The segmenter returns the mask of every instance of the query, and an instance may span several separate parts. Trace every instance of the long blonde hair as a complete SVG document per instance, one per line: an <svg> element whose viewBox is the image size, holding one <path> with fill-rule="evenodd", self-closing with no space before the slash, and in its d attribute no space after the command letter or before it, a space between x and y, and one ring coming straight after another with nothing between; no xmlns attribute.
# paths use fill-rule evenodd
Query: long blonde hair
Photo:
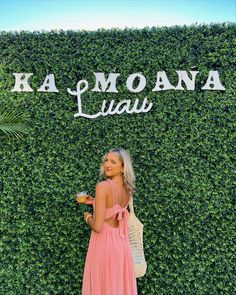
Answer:
<svg viewBox="0 0 236 295"><path fill-rule="evenodd" d="M114 153L122 163L123 169L124 167L123 176L122 174L124 184L126 189L132 194L134 193L135 189L135 177L132 165L132 163L130 155L128 151L122 148L112 148L104 155L102 159L102 163L100 169L100 179L106 179L105 171L104 170L103 164L108 153Z"/></svg>

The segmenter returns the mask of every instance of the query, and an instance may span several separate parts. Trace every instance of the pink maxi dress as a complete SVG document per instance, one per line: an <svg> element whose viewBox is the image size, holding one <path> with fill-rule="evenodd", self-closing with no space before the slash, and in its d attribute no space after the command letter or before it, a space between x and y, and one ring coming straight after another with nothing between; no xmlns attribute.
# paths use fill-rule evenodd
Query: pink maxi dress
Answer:
<svg viewBox="0 0 236 295"><path fill-rule="evenodd" d="M117 202L117 193L116 186L112 180L108 180L112 188L113 203L113 207L106 209L105 218L106 219L112 216L118 219L119 223L119 227L113 227L104 221L102 230L98 233L92 230L87 253L83 276L82 295L137 295L137 286L132 256L128 236L128 219L129 213L127 209L128 203L125 208L121 207ZM93 202L93 207L95 210L95 202Z"/></svg>

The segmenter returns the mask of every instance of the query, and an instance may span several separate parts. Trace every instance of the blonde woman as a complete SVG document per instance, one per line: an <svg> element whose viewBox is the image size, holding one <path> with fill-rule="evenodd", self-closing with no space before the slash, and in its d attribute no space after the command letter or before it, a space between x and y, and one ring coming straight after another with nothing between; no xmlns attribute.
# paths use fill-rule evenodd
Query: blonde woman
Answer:
<svg viewBox="0 0 236 295"><path fill-rule="evenodd" d="M134 184L135 178L129 153L123 149L115 148L110 150L104 155L100 171L100 175L104 180L97 184L95 199L90 197L86 204L93 203L93 215L87 212L84 213L85 220L92 230L84 269L82 291L82 295L137 295L137 287L135 273L128 237L128 226L127 222L129 214L127 208L130 197L134 190Z"/></svg>

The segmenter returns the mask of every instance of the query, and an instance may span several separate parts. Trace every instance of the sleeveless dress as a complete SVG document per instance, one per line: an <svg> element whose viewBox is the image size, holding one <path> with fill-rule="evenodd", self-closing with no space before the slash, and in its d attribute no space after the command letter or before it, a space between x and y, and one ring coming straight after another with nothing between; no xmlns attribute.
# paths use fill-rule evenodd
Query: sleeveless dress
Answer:
<svg viewBox="0 0 236 295"><path fill-rule="evenodd" d="M128 204L124 209L117 202L117 195L116 184L111 180L107 180L110 184L112 188L113 203L113 207L109 208L106 208L105 219L110 217L117 218L119 222L119 227L113 227L104 221L102 230L98 233L92 230L87 253L83 276L82 295L137 295L137 286L132 256L128 236L128 219L129 213L127 209ZM93 209L95 209L95 203L93 200Z"/></svg>

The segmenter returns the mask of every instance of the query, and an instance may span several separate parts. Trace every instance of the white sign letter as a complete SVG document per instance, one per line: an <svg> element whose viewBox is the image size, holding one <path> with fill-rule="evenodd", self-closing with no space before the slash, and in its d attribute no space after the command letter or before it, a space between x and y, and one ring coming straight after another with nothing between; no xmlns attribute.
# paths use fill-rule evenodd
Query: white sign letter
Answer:
<svg viewBox="0 0 236 295"><path fill-rule="evenodd" d="M207 90L225 90L225 86L224 88L220 81L218 71L210 71L208 77L206 84L200 89Z"/></svg>
<svg viewBox="0 0 236 295"><path fill-rule="evenodd" d="M79 114L82 113L81 96L81 94L87 90L88 88L88 82L85 80L80 80L77 84L77 91L72 91L71 89L67 88L68 93L72 95L76 95L77 97L78 108L78 112ZM83 82L85 85L81 90L81 87L80 86Z"/></svg>
<svg viewBox="0 0 236 295"><path fill-rule="evenodd" d="M37 91L40 92L59 92L56 87L55 82L54 74L50 74L48 75L47 75L43 83Z"/></svg>
<svg viewBox="0 0 236 295"><path fill-rule="evenodd" d="M23 91L28 92L33 92L33 89L29 86L28 82L28 78L32 76L34 74L32 73L13 73L13 74L15 77L15 85L11 92L19 92Z"/></svg>
<svg viewBox="0 0 236 295"><path fill-rule="evenodd" d="M178 75L178 84L175 89L178 90L184 90L184 88L182 86L182 81L184 82L187 88L187 90L195 90L195 81L196 75L200 72L196 71L190 71L191 75L192 75L192 79L189 78L187 74L187 71L176 71Z"/></svg>
<svg viewBox="0 0 236 295"><path fill-rule="evenodd" d="M167 90L174 89L176 88L172 85L171 84L168 79L166 75L165 71L160 71L158 72L157 73L157 79L156 84L153 90L151 91L162 91Z"/></svg>
<svg viewBox="0 0 236 295"><path fill-rule="evenodd" d="M143 75L138 73L133 73L135 74L131 74L127 79L126 83L128 90L132 91L130 92L136 92L134 93L140 92L145 88L146 84L146 79ZM139 85L135 88L133 88L133 84L134 80L138 77L139 79Z"/></svg>
<svg viewBox="0 0 236 295"><path fill-rule="evenodd" d="M67 87L67 92L72 95L76 95L77 96L78 110L78 111L75 115L74 113L74 117L79 117L79 116L87 118L95 118L101 115L101 112L96 113L98 114L90 115L82 112L81 95L83 93L88 89L88 84L87 80L80 80L77 84L77 90L75 91L73 91L68 88ZM81 84L85 84L83 88L81 88Z"/></svg>
<svg viewBox="0 0 236 295"><path fill-rule="evenodd" d="M96 84L94 88L90 91L99 92L113 92L118 93L118 91L116 88L116 81L117 77L121 74L117 73L110 73L108 78L106 81L104 73L94 73L94 74L96 77ZM102 90L99 88L99 82L101 85ZM109 83L110 85L109 89L107 89Z"/></svg>

